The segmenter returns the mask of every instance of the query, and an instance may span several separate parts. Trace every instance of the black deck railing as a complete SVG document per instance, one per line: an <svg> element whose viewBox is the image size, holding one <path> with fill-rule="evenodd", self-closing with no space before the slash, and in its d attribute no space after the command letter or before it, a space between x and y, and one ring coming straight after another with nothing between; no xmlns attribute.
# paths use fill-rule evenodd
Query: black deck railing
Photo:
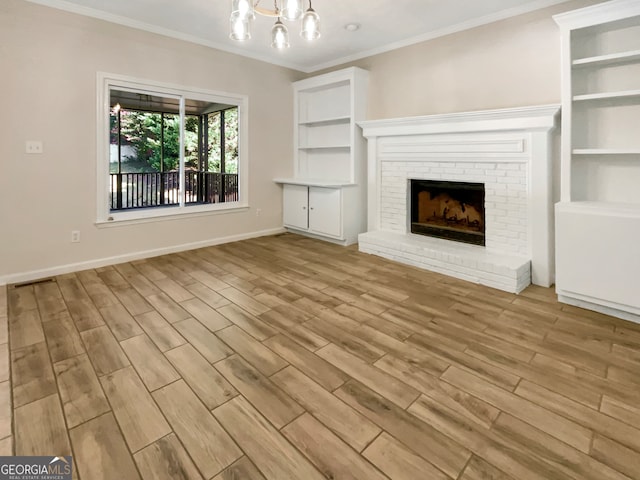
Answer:
<svg viewBox="0 0 640 480"><path fill-rule="evenodd" d="M176 205L180 204L179 181L179 172L143 172L141 173L110 173L111 211ZM238 174L194 171L185 171L185 204L209 204L238 201Z"/></svg>

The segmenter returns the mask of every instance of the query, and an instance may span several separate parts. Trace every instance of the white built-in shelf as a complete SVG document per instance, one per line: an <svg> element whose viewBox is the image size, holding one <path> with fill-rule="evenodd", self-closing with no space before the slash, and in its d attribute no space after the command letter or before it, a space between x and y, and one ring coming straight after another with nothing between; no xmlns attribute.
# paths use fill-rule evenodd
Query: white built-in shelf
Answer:
<svg viewBox="0 0 640 480"><path fill-rule="evenodd" d="M640 155L640 148L626 149L597 148L587 148L583 149L575 149L571 152L575 155Z"/></svg>
<svg viewBox="0 0 640 480"><path fill-rule="evenodd" d="M637 273L640 269L640 256L634 254L640 234L640 146L637 126L640 122L640 0L608 0L574 11L553 16L562 31L562 152L560 166L560 184L561 202L556 204L555 228L556 288L560 301L625 318L640 318L640 298L637 287Z"/></svg>
<svg viewBox="0 0 640 480"><path fill-rule="evenodd" d="M350 186L354 186L355 184L344 180L336 179L318 179L296 178L276 178L272 181L279 184L292 185L298 185L314 187L337 188L345 187Z"/></svg>
<svg viewBox="0 0 640 480"><path fill-rule="evenodd" d="M627 91L612 92L608 92L589 94L585 94L573 96L573 101L577 102L584 101L592 101L612 99L629 99L635 97L640 97L640 90L629 90Z"/></svg>
<svg viewBox="0 0 640 480"><path fill-rule="evenodd" d="M617 64L632 63L640 60L640 50L634 50L617 53L577 59L572 62L573 67L603 66Z"/></svg>
<svg viewBox="0 0 640 480"><path fill-rule="evenodd" d="M351 146L347 144L343 144L345 145L318 145L300 146L299 149L302 150L349 150Z"/></svg>
<svg viewBox="0 0 640 480"><path fill-rule="evenodd" d="M345 123L345 124L350 122L352 117L350 116L342 116L326 118L320 118L301 121L297 124L305 126L317 126L335 124Z"/></svg>
<svg viewBox="0 0 640 480"><path fill-rule="evenodd" d="M359 234L365 231L367 216L365 191L367 183L367 148L358 123L365 119L367 94L368 72L356 67L350 67L294 82L293 157L293 176L288 178L275 178L275 182L283 185L283 223L285 227L294 231L345 245L355 243Z"/></svg>

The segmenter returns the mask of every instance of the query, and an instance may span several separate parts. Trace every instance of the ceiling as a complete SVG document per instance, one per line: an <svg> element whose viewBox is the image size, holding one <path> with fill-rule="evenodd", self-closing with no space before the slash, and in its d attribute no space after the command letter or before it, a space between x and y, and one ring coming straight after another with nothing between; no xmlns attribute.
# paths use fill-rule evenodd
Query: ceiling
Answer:
<svg viewBox="0 0 640 480"><path fill-rule="evenodd" d="M313 0L313 7L320 16L322 35L316 42L308 43L299 37L299 22L285 22L289 28L291 47L283 52L270 47L270 31L274 19L257 15L252 27L252 39L241 44L228 39L231 0L27 0L32 2L190 41L309 73L379 53L552 5L562 3L568 0ZM343 27L349 23L357 23L361 27L353 33ZM267 8L272 5L272 0L261 0L260 6Z"/></svg>

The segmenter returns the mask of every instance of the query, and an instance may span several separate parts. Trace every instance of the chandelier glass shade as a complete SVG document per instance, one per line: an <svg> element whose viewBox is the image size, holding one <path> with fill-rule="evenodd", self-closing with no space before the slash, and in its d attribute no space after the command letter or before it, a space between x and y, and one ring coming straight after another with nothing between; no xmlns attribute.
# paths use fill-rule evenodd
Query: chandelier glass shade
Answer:
<svg viewBox="0 0 640 480"><path fill-rule="evenodd" d="M302 19L302 24L301 35L304 39L309 41L314 40L320 37L320 22L319 15L313 10L314 9L310 7L303 16Z"/></svg>
<svg viewBox="0 0 640 480"><path fill-rule="evenodd" d="M272 36L272 47L279 49L289 48L289 42L288 29L281 21L279 17L278 19L272 28L271 38Z"/></svg>
<svg viewBox="0 0 640 480"><path fill-rule="evenodd" d="M283 0L282 5L281 16L285 19L291 21L295 21L300 19L304 13L303 8L303 0Z"/></svg>
<svg viewBox="0 0 640 480"><path fill-rule="evenodd" d="M231 18L251 19L255 18L255 12L254 7L253 0L232 0Z"/></svg>
<svg viewBox="0 0 640 480"><path fill-rule="evenodd" d="M230 38L237 41L245 41L251 39L251 25L257 14L277 19L271 30L271 46L280 49L289 48L289 34L287 26L281 20L294 21L302 20L300 34L303 39L310 41L315 40L320 37L320 22L318 14L313 9L310 0L306 12L304 8L304 0L274 0L273 9L267 9L259 6L261 0L231 0L230 31Z"/></svg>
<svg viewBox="0 0 640 480"><path fill-rule="evenodd" d="M231 19L230 34L230 38L237 41L243 41L247 40L251 38L249 23L249 18L236 17Z"/></svg>

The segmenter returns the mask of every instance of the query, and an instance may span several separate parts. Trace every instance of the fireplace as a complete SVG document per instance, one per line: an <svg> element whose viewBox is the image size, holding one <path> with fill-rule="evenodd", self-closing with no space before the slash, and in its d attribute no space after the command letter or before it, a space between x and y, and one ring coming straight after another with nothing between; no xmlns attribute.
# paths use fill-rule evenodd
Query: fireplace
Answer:
<svg viewBox="0 0 640 480"><path fill-rule="evenodd" d="M359 251L518 294L531 283L547 287L554 282L553 219L552 194L553 136L549 133L556 127L559 105L448 114L359 122L368 141L368 231L359 235ZM421 224L422 230L429 229L429 223L412 217L411 198L412 179L477 183L484 186L484 196L476 200L475 208L484 215L484 247L417 234L411 224ZM466 237L477 238L481 232L471 232ZM458 202L474 204L469 200L457 197Z"/></svg>
<svg viewBox="0 0 640 480"><path fill-rule="evenodd" d="M441 238L478 245L485 246L485 190L484 183L455 182L449 181L418 180L412 179L410 183L410 191L411 233Z"/></svg>

